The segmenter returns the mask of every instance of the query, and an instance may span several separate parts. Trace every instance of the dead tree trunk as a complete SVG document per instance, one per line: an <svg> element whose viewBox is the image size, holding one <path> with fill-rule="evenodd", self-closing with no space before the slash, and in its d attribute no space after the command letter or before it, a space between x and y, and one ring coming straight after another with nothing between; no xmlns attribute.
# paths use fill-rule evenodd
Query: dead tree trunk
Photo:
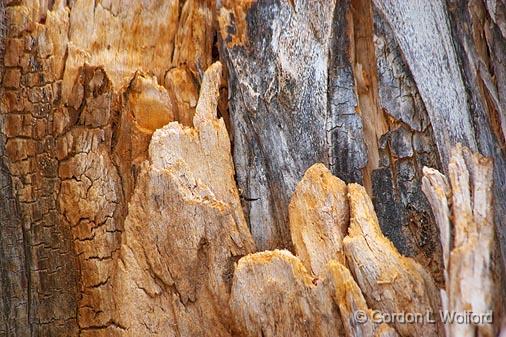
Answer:
<svg viewBox="0 0 506 337"><path fill-rule="evenodd" d="M475 326L445 326L440 322L410 326L372 321L376 313L466 310L464 299L471 290L457 285L476 279L484 282L471 306L476 311L494 310L494 324L477 327L483 337L499 332L506 296L506 10L505 0L342 0L148 0L144 1L42 0L0 0L0 336L417 336L419 332L431 336L472 336ZM481 251L461 253L465 238ZM473 223L459 223L459 212L467 210ZM466 146L465 155L451 153L457 142ZM365 325L353 319L357 309L365 312ZM460 229L470 225L472 239L460 236ZM488 266L478 270L469 268L471 259ZM458 179L464 171L473 177L467 183ZM470 152L489 157L490 162Z"/></svg>

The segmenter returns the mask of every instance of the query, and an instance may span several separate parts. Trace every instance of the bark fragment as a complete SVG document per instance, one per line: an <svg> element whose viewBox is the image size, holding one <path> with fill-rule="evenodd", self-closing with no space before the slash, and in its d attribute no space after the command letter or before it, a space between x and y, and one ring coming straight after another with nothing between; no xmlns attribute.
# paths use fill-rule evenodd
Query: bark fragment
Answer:
<svg viewBox="0 0 506 337"><path fill-rule="evenodd" d="M146 335L192 336L230 336L232 317L227 305L229 296L234 262L242 256L254 251L254 245L243 216L233 174L234 170L230 153L230 145L223 120L217 118L216 114L221 68L219 63L210 67L205 74L194 122L195 128L184 127L175 121L156 131L151 140L149 151L149 162L144 163L129 207L114 286L114 294L118 315L115 320L127 330L121 335L133 336Z"/></svg>
<svg viewBox="0 0 506 337"><path fill-rule="evenodd" d="M235 271L230 304L236 319L238 330L241 335L254 337L263 335L267 337L280 336L344 336L341 322L337 308L332 298L333 284L327 279L317 281L313 279L299 260L286 250L275 250L248 255L240 260Z"/></svg>
<svg viewBox="0 0 506 337"><path fill-rule="evenodd" d="M499 266L494 263L495 247L494 221L492 201L493 197L492 183L493 179L493 166L490 159L474 153L459 144L452 152L449 165L450 185L442 174L432 169L424 169L423 189L428 196L436 214L440 228L446 272L446 291L441 294L445 309L451 312L461 313L470 312L477 315L496 314L501 313L504 305L500 300L500 290L494 285L500 275ZM489 322L478 324L467 322L463 324L454 323L447 326L447 336L494 336L498 330L498 322L494 325Z"/></svg>
<svg viewBox="0 0 506 337"><path fill-rule="evenodd" d="M401 256L390 241L382 235L371 201L367 195L364 188L356 184L349 184L348 189L350 208L350 222L349 235L343 241L345 253L352 272L370 306L374 309L387 313L393 313L406 312L426 314L431 312L436 314L440 309L439 294L430 275L417 263L411 259ZM443 326L424 321L413 324L403 324L396 321L395 328L401 336L417 336L421 333L428 336L439 336Z"/></svg>
<svg viewBox="0 0 506 337"><path fill-rule="evenodd" d="M292 195L289 207L290 230L296 255L300 258L306 269L317 275L321 274L330 260L337 260L344 264L345 260L342 247L342 240L346 234L349 221L349 209L346 195L347 191L346 184L336 177L322 164L315 164L308 169Z"/></svg>

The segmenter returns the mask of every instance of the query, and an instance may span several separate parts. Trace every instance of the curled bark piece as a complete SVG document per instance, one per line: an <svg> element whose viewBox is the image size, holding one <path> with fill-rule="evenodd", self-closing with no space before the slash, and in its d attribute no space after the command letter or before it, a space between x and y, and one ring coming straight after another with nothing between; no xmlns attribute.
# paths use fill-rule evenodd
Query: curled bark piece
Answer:
<svg viewBox="0 0 506 337"><path fill-rule="evenodd" d="M424 176L422 179L422 189L430 203L438 226L440 231L440 236L443 254L443 261L445 269L445 278L447 282L446 270L448 269L451 236L449 219L450 213L447 197L449 199L451 191L446 177L437 170L425 167L423 169Z"/></svg>
<svg viewBox="0 0 506 337"><path fill-rule="evenodd" d="M467 148L458 144L452 151L448 169L449 173L451 190L442 174L432 169L424 168L423 188L432 206L440 227L447 279L446 286L448 297L447 309L449 313L456 313L460 315L466 312L471 312L477 315L484 315L491 314L494 309L494 298L495 294L494 283L494 228L492 198L493 167L491 160L478 154L474 154ZM448 337L459 336L469 337L480 336L494 336L494 328L492 324L474 324L470 322L459 323L455 322L448 326ZM450 237L450 226L454 226L454 238ZM451 203L451 213L447 207Z"/></svg>
<svg viewBox="0 0 506 337"><path fill-rule="evenodd" d="M451 195L451 190L445 176L435 169L423 167L422 190L425 194L432 208L439 230L443 256L444 274L446 286L448 285L449 279L448 271L451 246L451 238L450 213L448 199ZM441 298L442 311L448 311L448 294L445 288L440 290ZM445 323L445 328L446 336L450 336L448 331L449 326Z"/></svg>
<svg viewBox="0 0 506 337"><path fill-rule="evenodd" d="M350 204L350 224L349 235L344 240L344 250L351 269L369 305L374 309L386 313L411 313L419 315L425 315L440 311L439 294L430 275L416 262L399 254L391 242L382 235L370 198L362 186L355 184L349 184L348 193ZM395 321L394 327L401 336L438 336L442 331L440 325L421 320L413 324L404 324Z"/></svg>
<svg viewBox="0 0 506 337"><path fill-rule="evenodd" d="M345 235L349 221L349 213L346 184L338 178L332 175L330 171L322 164L315 164L308 169L292 196L289 207L290 231L296 254L308 270L312 270L314 274L318 275L323 272L327 263L332 259L338 260L343 264L345 260L342 246L342 240Z"/></svg>
<svg viewBox="0 0 506 337"><path fill-rule="evenodd" d="M277 250L252 254L244 257L239 261L234 274L230 304L237 326L237 335L252 337L262 336L266 337L283 336L301 337L338 336L344 336L338 310L332 298L333 287L330 279L317 280L311 277L299 259L286 250Z"/></svg>

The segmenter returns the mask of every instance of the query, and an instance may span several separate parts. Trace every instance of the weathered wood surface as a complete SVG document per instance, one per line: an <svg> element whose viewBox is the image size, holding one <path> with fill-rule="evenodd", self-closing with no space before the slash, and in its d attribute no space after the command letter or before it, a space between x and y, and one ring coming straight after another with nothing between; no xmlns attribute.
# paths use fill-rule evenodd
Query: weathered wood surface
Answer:
<svg viewBox="0 0 506 337"><path fill-rule="evenodd" d="M426 108L432 124L439 152L443 162L448 163L451 142L461 142L475 150L477 144L473 131L470 112L466 100L466 94L461 72L458 65L457 55L454 47L444 1L436 1L429 3L422 1L375 0L374 2L380 13L389 24L410 69Z"/></svg>
<svg viewBox="0 0 506 337"><path fill-rule="evenodd" d="M439 294L433 280L427 272L416 262L399 254L391 242L383 236L370 199L362 186L355 184L349 184L350 218L349 236L344 239L344 251L351 269L368 302L374 308L388 313L405 312L414 312L418 313L437 312L440 308ZM404 324L396 322L395 327L401 336L417 336L421 333L425 336L440 336L442 332L442 325L421 321L414 324Z"/></svg>
<svg viewBox="0 0 506 337"><path fill-rule="evenodd" d="M221 64L215 63L205 73L194 121L195 128L187 128L174 121L154 133L149 148L149 162L144 162L130 203L115 274L111 280L115 306L106 310L113 313L114 324L106 327L122 336L232 336L230 332L234 317L228 307L234 264L240 257L255 251L254 244L244 219L235 182L229 141L224 122L216 117L219 84L221 76Z"/></svg>
<svg viewBox="0 0 506 337"><path fill-rule="evenodd" d="M448 150L459 141L494 158L495 191L498 214L504 214L505 169L503 100L498 93L503 91L503 64L499 62L504 44L504 37L498 33L497 14L492 21L486 12L482 12L473 41L466 37L464 28L457 30L454 26L464 25L470 14L465 11L449 15L454 8L469 8L471 15L482 3L476 0L468 6L466 0L456 5L436 1L428 6L423 2L381 1L377 0L372 9L364 1L341 2L335 6L327 66L327 107L319 116L326 119L327 141L322 147L333 173L347 181L363 182L375 199L382 228L403 253L416 257L442 283L441 251L432 212L420 188L422 167L426 165L443 169L448 161ZM241 30L242 44L224 43L225 55L230 72L231 90L242 94L231 97L232 129L237 136L255 134L253 138L237 139L234 157L238 166L238 180L254 237L260 239L255 233L257 226L265 226L266 219L276 218L274 227L286 232L286 210L265 200L275 195L278 201L294 189L294 172L286 173L284 162L290 157L304 160L305 146L296 138L292 143L280 140L294 122L294 117L306 110L316 111L310 101L306 106L281 104L279 99L295 88L277 81L285 65L283 39L272 38L276 25L271 16L257 14L272 10L270 4L259 2L248 9L249 30ZM484 63L470 52L475 49L493 54L484 75L487 90L477 92L478 85L468 79ZM305 2L295 2L291 8L282 2L273 7L292 11L296 17L305 10ZM504 216L496 216L501 245L506 248ZM275 133L263 123L268 119L276 119L277 124L285 129ZM305 121L306 130L321 129L321 122L317 119ZM273 181L275 185L254 195L249 192ZM266 54L278 66L265 68L261 66L267 58ZM230 28L223 40L233 40L235 29ZM256 71L235 71L242 64L241 70L251 64L256 67ZM259 230L262 234L276 238L277 234L271 227L270 232ZM314 140L312 152L322 148L321 141ZM311 79L300 72L300 84ZM375 24L372 32L365 28L370 20ZM387 116L378 120L377 110L382 110ZM257 34L260 21L263 25L265 34ZM282 89L276 96L271 89L276 85ZM500 3L493 12L502 13L504 7ZM268 144L280 144L266 152ZM306 41L308 54L312 49L312 44ZM297 69L299 62L292 62L292 68ZM497 72L497 85L491 80ZM280 36L288 35L290 31L282 31ZM374 61L377 67L367 66ZM265 170L267 166L278 169ZM374 41L374 53L370 53Z"/></svg>
<svg viewBox="0 0 506 337"><path fill-rule="evenodd" d="M331 335L342 336L418 336L417 331L424 331L425 335L438 336L439 325L421 322L417 325L397 325L395 329L383 323L374 321L373 308L378 314L403 312L408 309L417 312L435 312L440 309L437 291L432 280L425 270L410 258L401 257L393 245L381 234L370 199L363 188L353 184L347 187L319 163L308 169L297 187L290 204L291 228L302 236L293 242L297 257L286 251L275 250L248 255L240 260L234 274L231 298L231 308L237 316L238 331L245 336L282 336L286 335L301 336L324 336ZM308 205L313 205L311 212L304 212L306 221L301 222L297 214L306 210ZM338 213L333 222L322 221L330 212ZM343 227L340 215L344 216L346 237L337 234ZM357 322L356 311L364 315L365 320ZM324 203L315 203L315 194L320 198ZM371 310L366 303L366 299L373 305ZM305 304L306 309L300 305L301 301ZM315 240L321 241L317 246ZM385 295L386 299L378 300Z"/></svg>
<svg viewBox="0 0 506 337"><path fill-rule="evenodd" d="M440 168L440 160L436 147L428 114L415 82L390 26L376 8L374 14L376 55L378 74L379 101L383 110L389 117L389 131L383 135L379 142L380 150L380 159L379 168L372 173L373 202L383 231L394 243L402 254L413 256L431 271L438 283L442 283L440 251L437 229L429 207L420 187L423 166Z"/></svg>
<svg viewBox="0 0 506 337"><path fill-rule="evenodd" d="M244 41L237 43L229 42L239 31L234 21L228 22L223 17L222 36L229 75L231 121L234 137L234 160L236 165L237 177L252 233L260 249L291 247L287 207L290 196L305 170L315 162L328 163L327 137L324 131L328 127L329 119L327 112L328 98L328 77L330 42L335 5L335 1L298 1L294 3L283 1L253 3L250 8L240 5L242 11L247 11L247 30ZM223 10L220 14L225 17L227 12Z"/></svg>
<svg viewBox="0 0 506 337"><path fill-rule="evenodd" d="M333 11L330 26L328 52L322 62L316 62L320 56L314 56L310 63L286 57L285 39L292 42L298 52L310 57L314 49L312 40L304 40L287 30L276 33L277 21L265 13L272 11L280 17L289 16L301 27L310 15L304 13L311 2L294 2L294 8L282 1L275 5L259 2L248 11L249 29L242 44L225 43L234 37L235 27L223 37L225 54L230 75L230 90L239 94L231 96L230 109L234 139L234 157L238 172L238 182L253 235L260 248L290 247L280 235L287 232L286 196L293 192L296 181L302 177L302 172L316 160L327 163L334 174L348 182L364 183L374 198L383 230L403 253L414 257L431 271L438 281L442 282L439 241L431 210L419 187L423 165L439 167L439 159L428 116L411 74L389 26L367 1L342 1L326 11ZM285 68L298 70L291 82L283 81ZM325 78L313 86L313 75L323 73ZM297 94L293 100L284 99L291 93ZM314 132L321 134L326 129L326 136L312 136ZM300 91L307 86L313 87L313 91ZM319 29L327 29L325 25L320 24ZM268 238L274 244L266 244Z"/></svg>
<svg viewBox="0 0 506 337"><path fill-rule="evenodd" d="M0 113L2 184L1 203L2 323L0 329L2 335L29 336L65 336L96 332L113 324L112 313L106 310L112 306L111 280L114 261L119 250L128 200L132 195L140 165L147 157L147 150L152 132L174 118L180 118L184 122L193 118L201 75L200 69L209 67L212 50L212 35L200 36L195 48L175 53L174 61L170 56L174 50L184 48L177 40L193 40L186 24L178 25L179 8L174 1L152 1L144 3L77 1L1 1L5 13L2 34L1 76L2 80ZM161 81L169 68L187 74L186 80L176 80L168 73L165 80L169 93L149 74L133 74L139 70L155 73ZM185 5L185 12L199 12L203 4L190 1ZM83 67L85 61L93 64Z"/></svg>
<svg viewBox="0 0 506 337"><path fill-rule="evenodd" d="M414 282L431 294L433 286L427 271L442 288L452 251L439 240L451 235L437 228L446 215L443 203L433 212L420 188L424 165L446 172L451 147L459 141L493 159L495 225L503 260L506 256L505 56L506 8L504 1L454 0L432 2L385 0L318 1L314 0L236 1L160 0L136 1L71 1L3 0L0 9L0 336L202 335L219 336L259 334L264 327L275 327L271 316L258 316L251 330L233 316L259 312L235 296L234 309L228 306L233 277L252 285L251 272L244 269L234 277L234 264L241 256L259 250L289 248L294 253L271 253L277 265L259 264L264 280L272 274L278 284L291 284L275 293L293 299L291 291L303 291L312 310L300 312L324 335L331 331L313 319L325 317L335 322L341 335L387 334L412 335L413 331L396 326L346 325L352 309L361 308L387 311L405 307L401 295ZM388 253L384 260L367 260L369 270L387 270L385 260L405 273L406 289L394 283L400 297L385 305L374 301L379 286L366 287L362 281L375 275L361 273L348 261L363 260L358 251L345 259L341 241L346 235L348 198L341 195L350 181L363 184L377 211L373 241ZM309 334L298 319L279 325L296 335ZM326 178L318 181L314 166L303 179L305 171L319 161L331 170L320 169ZM202 85L204 73L218 58L224 63L223 77L215 64L210 69L207 84ZM506 283L498 271L495 287L506 289ZM284 275L304 265L306 271L290 277ZM240 266L252 264L258 254L247 256ZM327 233L330 240L316 243L320 233ZM500 265L500 249L492 262ZM289 311L280 311L278 316L290 318ZM274 312L277 304L266 303ZM170 224L172 231L160 230Z"/></svg>
<svg viewBox="0 0 506 337"><path fill-rule="evenodd" d="M347 197L347 187L345 183L331 174L329 170L322 164L316 164L309 168L302 179L297 185L295 191L292 195L289 207L290 230L295 253L300 258L306 269L317 275L324 271L328 262L332 259L344 263L342 240L347 233L349 218L349 207Z"/></svg>
<svg viewBox="0 0 506 337"><path fill-rule="evenodd" d="M497 21L496 13L504 13L504 3L500 1L495 5L481 1L435 1L428 4L423 1L408 2L392 0L375 0L374 3L391 27L413 76L428 113L441 159L445 170L449 159L450 148L457 143L461 143L494 159L497 232L502 250L503 264L506 265L506 200L503 196L506 191L505 103L504 92L506 72L503 60L506 47L506 40Z"/></svg>
<svg viewBox="0 0 506 337"><path fill-rule="evenodd" d="M290 335L295 337L304 336L344 336L341 318L333 298L333 284L329 278L316 281L307 271L300 260L287 251L274 250L250 255L240 259L234 274L231 297L231 308L235 314L239 335L251 337L260 336L270 337Z"/></svg>
<svg viewBox="0 0 506 337"><path fill-rule="evenodd" d="M331 295L338 307L345 335L349 337L370 336L397 336L397 332L386 324L378 324L373 321L373 312L368 306L360 288L348 268L343 245L343 240L348 233L348 228L350 221L350 213L348 187L338 178L332 175L328 169L321 164L315 164L306 171L303 178L296 187L291 199L289 208L290 218L290 228L295 252L308 271L325 280L323 284L331 283ZM363 321L357 320L357 311L367 319ZM364 265L368 265L370 261L366 261Z"/></svg>
<svg viewBox="0 0 506 337"><path fill-rule="evenodd" d="M375 315L368 306L360 288L357 284L351 273L345 266L340 263L332 260L327 267L333 277L334 284L336 285L335 299L339 307L346 336L351 337L364 337L368 336L383 337L389 337L399 336L397 332L391 327L385 323L378 324L373 321ZM363 313L368 320L360 323L357 319L357 312Z"/></svg>
<svg viewBox="0 0 506 337"><path fill-rule="evenodd" d="M493 165L490 159L474 153L459 144L452 152L449 165L449 181L437 170L424 168L423 189L427 195L435 212L440 230L444 256L446 291L442 290L441 295L444 310L451 312L461 312L470 311L478 315L493 314L500 317L499 313L503 312L505 303L501 299L501 289L496 285L500 280L500 270L495 262L497 255L495 243L495 232L493 206ZM494 336L501 321L495 321L495 329L493 324L454 323L447 326L447 336Z"/></svg>
<svg viewBox="0 0 506 337"><path fill-rule="evenodd" d="M496 233L498 237L504 266L506 267L506 196L506 97L506 65L503 61L506 57L506 38L504 27L506 8L504 1L471 1L467 2L457 1L449 1L448 6L454 39L465 82L477 146L480 153L493 159L494 170L494 200Z"/></svg>

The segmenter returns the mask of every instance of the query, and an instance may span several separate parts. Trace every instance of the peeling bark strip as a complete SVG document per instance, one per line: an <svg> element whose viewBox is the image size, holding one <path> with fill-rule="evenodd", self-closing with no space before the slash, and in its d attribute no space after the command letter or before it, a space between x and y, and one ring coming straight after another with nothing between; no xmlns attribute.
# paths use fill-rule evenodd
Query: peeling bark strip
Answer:
<svg viewBox="0 0 506 337"><path fill-rule="evenodd" d="M445 336L440 324L381 324L373 321L373 314L418 313L472 309L478 312L494 309L494 326L447 325L447 336L496 336L501 324L506 288L496 237L506 258L506 105L506 6L503 1L478 0L416 1L224 0L63 1L0 0L0 336L168 336L173 337L312 336L419 336ZM466 149L449 150L459 141L492 158L492 162ZM356 321L356 311L363 312L366 322Z"/></svg>
<svg viewBox="0 0 506 337"><path fill-rule="evenodd" d="M492 163L489 159L478 154L474 154L467 148L458 145L452 152L448 169L450 182L440 172L428 168L424 168L423 189L429 199L436 215L441 234L441 243L443 247L446 283L446 292L442 290L441 295L444 309L450 312L472 312L478 315L482 314L499 313L504 309L499 288L495 285L500 279L500 271L494 261L495 257L493 203L492 181L493 181ZM495 336L500 322L496 322L495 327L491 324L452 324L447 327L447 336Z"/></svg>

